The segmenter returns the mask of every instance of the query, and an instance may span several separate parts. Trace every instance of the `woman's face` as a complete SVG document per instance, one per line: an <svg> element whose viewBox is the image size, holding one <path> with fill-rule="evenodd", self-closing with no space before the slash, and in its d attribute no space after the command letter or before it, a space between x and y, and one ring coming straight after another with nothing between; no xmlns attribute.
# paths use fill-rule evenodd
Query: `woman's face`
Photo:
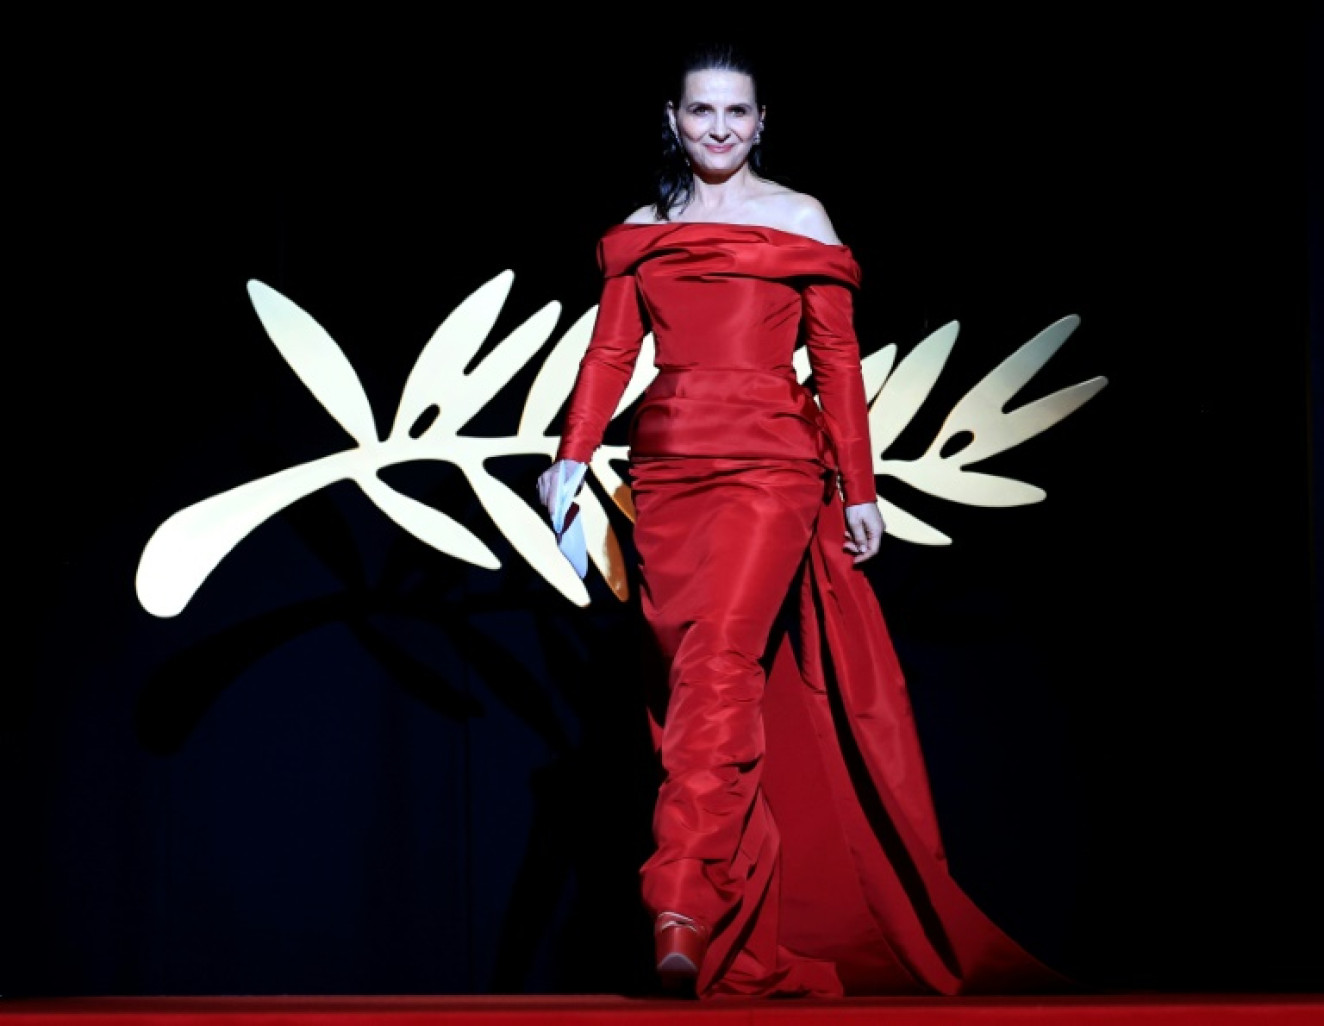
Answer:
<svg viewBox="0 0 1324 1026"><path fill-rule="evenodd" d="M744 165L761 129L762 111L756 107L753 80L744 73L722 70L704 70L688 73L679 105L670 108L671 123L696 173L729 174Z"/></svg>

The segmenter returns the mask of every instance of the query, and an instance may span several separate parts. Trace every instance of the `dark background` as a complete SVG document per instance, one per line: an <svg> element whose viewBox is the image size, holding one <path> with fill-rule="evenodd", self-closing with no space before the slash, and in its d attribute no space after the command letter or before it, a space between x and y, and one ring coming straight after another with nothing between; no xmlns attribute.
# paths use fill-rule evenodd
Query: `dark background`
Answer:
<svg viewBox="0 0 1324 1026"><path fill-rule="evenodd" d="M384 432L414 358L448 312L503 269L516 277L491 344L548 302L562 303L561 331L597 301L596 238L646 198L660 112L656 64L693 27L661 13L562 24L518 15L271 23L232 15L166 24L111 20L26 37L44 73L15 96L10 304L9 665L3 690L0 995L135 994L649 992L649 935L636 894L654 787L637 674L637 614L590 575L591 606L574 607L520 559L448 463L417 463L383 472L393 485L456 516L502 557L501 571L475 569L409 537L348 482L325 488L270 519L227 556L180 616L157 619L137 604L133 576L146 539L173 512L227 488L348 447L350 440L286 366L253 314L245 283L261 279L316 317L356 367ZM764 27L768 157L777 176L822 198L865 271L858 319L863 349L908 348L954 319L961 333L934 394L888 455L918 457L954 401L1035 332L1072 313L1082 324L1017 401L1101 375L1109 384L1074 415L983 468L1044 487L1045 502L1002 510L957 507L880 478L882 494L954 538L945 548L888 540L871 573L906 668L954 874L1013 935L1093 990L1318 990L1324 983L1320 629L1314 500L1319 440L1319 15L1191 17L1074 4L1065 15L918 13ZM529 378L519 377L469 430L511 433ZM501 477L530 498L544 457L503 464Z"/></svg>

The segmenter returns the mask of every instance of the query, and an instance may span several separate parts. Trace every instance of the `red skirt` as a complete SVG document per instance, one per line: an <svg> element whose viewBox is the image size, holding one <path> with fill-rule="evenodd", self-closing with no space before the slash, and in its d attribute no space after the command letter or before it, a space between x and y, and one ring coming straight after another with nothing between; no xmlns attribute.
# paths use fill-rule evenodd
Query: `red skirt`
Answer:
<svg viewBox="0 0 1324 1026"><path fill-rule="evenodd" d="M904 678L873 588L844 548L845 517L830 469L814 460L659 457L634 459L631 469L642 610L668 667L666 711L649 717L664 774L652 822L656 849L641 869L642 899L651 914L674 911L704 922L713 933L696 985L700 999L726 996L1010 993L1061 989L1068 981L1026 952L983 914L949 875Z"/></svg>

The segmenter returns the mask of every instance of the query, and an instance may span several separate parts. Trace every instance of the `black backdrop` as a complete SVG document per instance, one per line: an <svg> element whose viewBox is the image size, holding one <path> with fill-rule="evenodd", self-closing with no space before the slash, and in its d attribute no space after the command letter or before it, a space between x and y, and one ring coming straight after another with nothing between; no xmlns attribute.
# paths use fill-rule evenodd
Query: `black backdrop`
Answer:
<svg viewBox="0 0 1324 1026"><path fill-rule="evenodd" d="M360 14L339 24L109 21L30 37L45 73L19 96L12 154L17 278L10 295L10 665L3 694L3 994L648 992L648 933L635 895L654 785L638 689L636 616L591 575L589 608L572 606L520 559L449 464L420 462L383 472L395 486L457 517L499 554L501 571L475 569L409 537L348 482L327 487L273 516L226 557L180 616L152 617L134 595L136 561L153 530L174 511L237 484L347 448L350 441L279 357L250 306L245 283L259 278L317 317L357 369L384 431L413 360L445 315L503 269L516 275L492 341L550 301L562 303L562 329L597 301L596 237L643 199L657 131L653 63L682 32L650 24L529 22L526 15L397 22ZM1310 358L1307 277L1304 137L1319 138L1303 70L1318 54L1318 15L1282 24L1130 16L1112 6L1057 15L918 13L761 32L769 54L768 156L783 178L822 197L866 273L858 317L864 349L907 348L954 319L961 334L933 397L890 454L918 456L954 400L1037 330L1071 313L1082 325L1018 400L1101 375L1109 384L1079 412L986 468L1045 488L1044 503L1000 510L954 507L882 478L882 493L955 538L946 548L889 540L870 570L908 673L954 871L973 896L1036 951L1096 989L1317 989L1324 981L1320 928L1321 720L1310 404L1320 377ZM523 375L469 429L509 434L529 380ZM542 457L506 459L497 472L531 499Z"/></svg>

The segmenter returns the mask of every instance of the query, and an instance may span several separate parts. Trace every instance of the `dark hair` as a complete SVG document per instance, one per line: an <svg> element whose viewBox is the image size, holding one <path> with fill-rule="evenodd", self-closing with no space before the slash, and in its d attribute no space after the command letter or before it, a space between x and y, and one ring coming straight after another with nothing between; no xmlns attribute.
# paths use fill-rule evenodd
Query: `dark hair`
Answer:
<svg viewBox="0 0 1324 1026"><path fill-rule="evenodd" d="M686 77L693 72L712 70L737 72L749 76L753 84L756 108L761 106L760 78L752 55L731 42L701 43L684 54L674 70L667 99L678 106L684 91ZM664 106L661 122L661 156L655 175L655 209L658 219L667 221L673 207L684 207L692 197L694 181L692 170L681 143L673 131ZM763 144L759 142L750 151L749 166L757 175L764 176Z"/></svg>

